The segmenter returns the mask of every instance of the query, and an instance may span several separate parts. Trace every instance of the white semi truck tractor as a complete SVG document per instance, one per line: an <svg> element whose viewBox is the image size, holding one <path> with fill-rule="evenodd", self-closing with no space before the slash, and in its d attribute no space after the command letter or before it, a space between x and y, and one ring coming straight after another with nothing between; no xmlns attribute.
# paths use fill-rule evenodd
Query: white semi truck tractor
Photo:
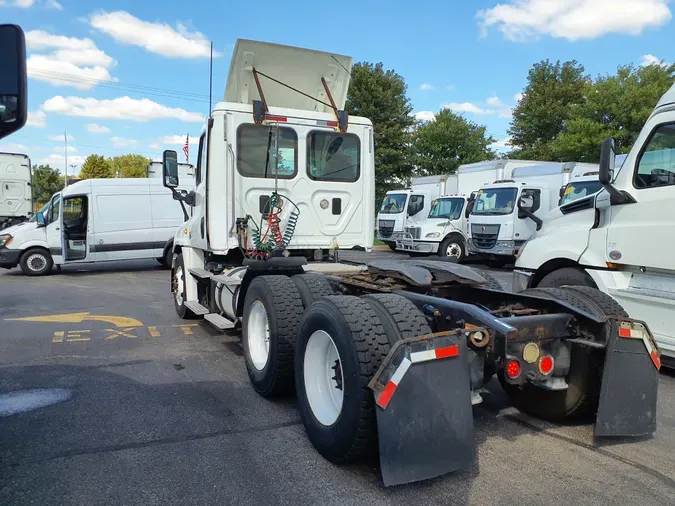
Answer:
<svg viewBox="0 0 675 506"><path fill-rule="evenodd" d="M470 466L475 459L472 405L481 402L480 388L496 373L514 404L526 413L554 420L596 416L595 436L645 435L655 431L658 368L649 351L656 349L646 324L616 313L605 294L564 289L508 294L488 275L450 261L416 259L371 261L365 266L309 261L317 251L355 246L370 249L373 240L374 200L373 127L368 119L348 116L343 112L353 59L336 54L242 40L235 45L224 101L216 105L201 138L195 192L175 190L175 198L193 206L192 215L176 235L173 248L171 284L175 308L180 318L203 318L220 329L241 333L246 367L252 387L263 397L295 394L308 439L325 458L337 464L358 461L378 452L384 485L394 485L427 479ZM176 152L166 151L163 158L164 183L172 189L180 187Z"/></svg>
<svg viewBox="0 0 675 506"><path fill-rule="evenodd" d="M5 153L0 153L0 230L25 222L33 215L32 183L31 164L29 157L25 154Z"/></svg>

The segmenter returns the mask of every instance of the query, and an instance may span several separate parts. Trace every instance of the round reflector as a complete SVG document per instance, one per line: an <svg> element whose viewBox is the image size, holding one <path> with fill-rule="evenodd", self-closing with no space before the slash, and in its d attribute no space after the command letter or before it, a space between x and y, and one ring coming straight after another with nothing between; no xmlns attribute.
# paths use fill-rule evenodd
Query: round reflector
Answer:
<svg viewBox="0 0 675 506"><path fill-rule="evenodd" d="M509 378L514 379L518 378L521 372L521 368L519 362L516 360L512 360L507 363L506 368L506 373Z"/></svg>
<svg viewBox="0 0 675 506"><path fill-rule="evenodd" d="M540 351L539 347L536 343L530 342L524 347L523 352L523 359L528 363L532 364L536 362L540 355Z"/></svg>
<svg viewBox="0 0 675 506"><path fill-rule="evenodd" d="M550 355L546 355L541 358L539 362L539 370L541 374L546 375L550 374L553 370L554 366L554 360Z"/></svg>

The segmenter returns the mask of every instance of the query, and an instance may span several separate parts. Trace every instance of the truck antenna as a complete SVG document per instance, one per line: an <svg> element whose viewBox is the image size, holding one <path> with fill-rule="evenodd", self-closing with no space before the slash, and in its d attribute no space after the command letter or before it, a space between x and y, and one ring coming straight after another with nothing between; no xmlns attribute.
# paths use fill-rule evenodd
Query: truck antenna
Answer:
<svg viewBox="0 0 675 506"><path fill-rule="evenodd" d="M213 63L213 41L211 41L210 46L210 56L209 79L209 109L208 114L211 118L212 106L212 91L213 79L212 75Z"/></svg>

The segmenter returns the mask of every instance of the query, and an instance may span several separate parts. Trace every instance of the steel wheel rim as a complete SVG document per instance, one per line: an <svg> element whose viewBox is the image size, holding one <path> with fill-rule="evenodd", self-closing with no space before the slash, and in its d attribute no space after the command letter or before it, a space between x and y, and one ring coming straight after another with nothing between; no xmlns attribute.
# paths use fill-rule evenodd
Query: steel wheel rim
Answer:
<svg viewBox="0 0 675 506"><path fill-rule="evenodd" d="M336 422L341 412L344 398L344 376L339 354L334 342L329 334L323 330L317 330L309 338L305 351L303 369L303 377L306 395L313 414L322 425L329 426Z"/></svg>
<svg viewBox="0 0 675 506"><path fill-rule="evenodd" d="M446 256L450 257L454 257L459 259L461 256L462 248L461 250L461 245L458 243L450 243L446 249Z"/></svg>
<svg viewBox="0 0 675 506"><path fill-rule="evenodd" d="M176 285L175 290L175 298L178 305L182 307L184 299L183 296L184 279L183 270L181 266L177 266L174 276Z"/></svg>
<svg viewBox="0 0 675 506"><path fill-rule="evenodd" d="M34 253L28 257L27 262L28 267L34 272L38 272L42 270L46 267L47 261L46 263L46 258L42 255L38 253ZM35 265L37 262L37 266Z"/></svg>
<svg viewBox="0 0 675 506"><path fill-rule="evenodd" d="M258 371L262 371L266 365L269 359L270 337L270 332L268 316L264 304L259 300L255 300L252 305L248 315L247 336L246 336L250 358L253 365Z"/></svg>

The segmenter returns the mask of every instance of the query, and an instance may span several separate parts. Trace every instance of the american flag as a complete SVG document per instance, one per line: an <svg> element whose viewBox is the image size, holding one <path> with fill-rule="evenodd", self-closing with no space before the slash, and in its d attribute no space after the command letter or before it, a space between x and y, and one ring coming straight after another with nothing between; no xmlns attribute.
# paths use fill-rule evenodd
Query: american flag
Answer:
<svg viewBox="0 0 675 506"><path fill-rule="evenodd" d="M184 143L183 149L186 159L186 163L189 163L189 133L186 138L185 145Z"/></svg>

